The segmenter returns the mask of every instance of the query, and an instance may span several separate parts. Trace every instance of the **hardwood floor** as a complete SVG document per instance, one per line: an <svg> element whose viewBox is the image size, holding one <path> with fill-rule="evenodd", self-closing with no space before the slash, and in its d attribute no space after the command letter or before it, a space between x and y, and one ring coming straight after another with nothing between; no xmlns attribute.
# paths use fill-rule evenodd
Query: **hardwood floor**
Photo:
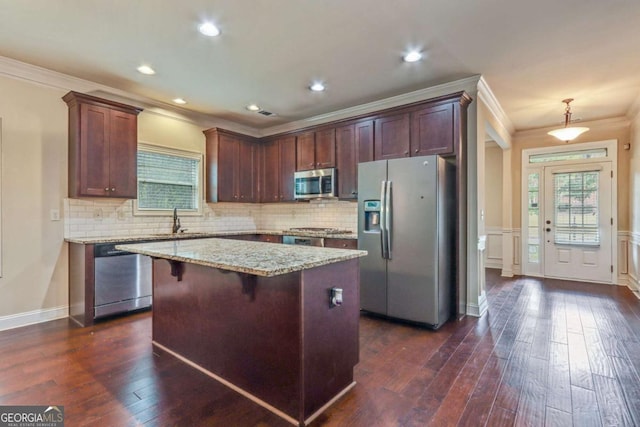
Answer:
<svg viewBox="0 0 640 427"><path fill-rule="evenodd" d="M317 419L312 426L508 426L512 425L549 426L640 426L640 302L627 288L518 277L507 281L491 270L487 273L489 313L482 318L450 322L436 332L364 316L360 319L360 362L355 370L356 387ZM107 321L88 328L79 328L66 319L0 332L0 405L64 404L67 426L286 426L290 424L170 356L152 354L150 312Z"/></svg>

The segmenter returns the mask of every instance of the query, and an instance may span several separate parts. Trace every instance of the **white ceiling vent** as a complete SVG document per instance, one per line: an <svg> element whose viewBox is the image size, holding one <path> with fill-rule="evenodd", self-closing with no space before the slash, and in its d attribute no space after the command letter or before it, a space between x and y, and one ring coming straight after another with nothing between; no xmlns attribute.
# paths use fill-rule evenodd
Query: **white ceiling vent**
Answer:
<svg viewBox="0 0 640 427"><path fill-rule="evenodd" d="M265 116L274 116L277 114L264 110L259 110L258 113Z"/></svg>

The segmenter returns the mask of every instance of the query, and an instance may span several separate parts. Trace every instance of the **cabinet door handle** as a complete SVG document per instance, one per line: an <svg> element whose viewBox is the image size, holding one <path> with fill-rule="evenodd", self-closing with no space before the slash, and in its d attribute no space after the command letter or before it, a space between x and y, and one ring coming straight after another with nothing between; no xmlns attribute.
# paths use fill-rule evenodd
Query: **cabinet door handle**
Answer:
<svg viewBox="0 0 640 427"><path fill-rule="evenodd" d="M405 151L404 154L407 155L409 154L409 151Z"/></svg>
<svg viewBox="0 0 640 427"><path fill-rule="evenodd" d="M419 152L419 149L415 149L414 152L417 153Z"/></svg>
<svg viewBox="0 0 640 427"><path fill-rule="evenodd" d="M113 192L116 190L115 187L112 187L111 190Z"/></svg>
<svg viewBox="0 0 640 427"><path fill-rule="evenodd" d="M105 191L109 191L109 188L107 187L106 186Z"/></svg>

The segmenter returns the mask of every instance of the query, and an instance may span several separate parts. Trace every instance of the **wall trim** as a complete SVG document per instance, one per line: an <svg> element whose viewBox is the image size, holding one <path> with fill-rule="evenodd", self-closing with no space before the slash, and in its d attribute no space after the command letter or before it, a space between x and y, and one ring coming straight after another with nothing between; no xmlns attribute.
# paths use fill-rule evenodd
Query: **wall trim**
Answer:
<svg viewBox="0 0 640 427"><path fill-rule="evenodd" d="M504 111L501 105L490 88L484 77L480 76L478 83L478 97L489 111L504 128L508 135L513 135L515 131L515 127Z"/></svg>
<svg viewBox="0 0 640 427"><path fill-rule="evenodd" d="M53 308L36 310L0 317L0 331L16 328L39 323L60 319L67 318L69 309L68 305Z"/></svg>
<svg viewBox="0 0 640 427"><path fill-rule="evenodd" d="M488 309L488 305L486 297L486 293L482 293L479 298L478 304L472 303L467 303L466 311L467 315L475 317L480 317L486 313Z"/></svg>
<svg viewBox="0 0 640 427"><path fill-rule="evenodd" d="M502 269L504 264L503 260L504 252L502 245L502 237L505 231L501 227L493 226L486 226L485 229L486 238L487 242L486 243L487 247L485 251L485 268ZM499 247L496 248L496 243L499 243Z"/></svg>

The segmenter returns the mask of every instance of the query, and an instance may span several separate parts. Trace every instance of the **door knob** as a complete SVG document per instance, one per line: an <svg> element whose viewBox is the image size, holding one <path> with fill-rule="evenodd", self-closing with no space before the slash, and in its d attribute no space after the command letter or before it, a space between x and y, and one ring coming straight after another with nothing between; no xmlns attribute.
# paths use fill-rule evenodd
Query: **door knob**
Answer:
<svg viewBox="0 0 640 427"><path fill-rule="evenodd" d="M551 230L551 228L546 228L546 232L550 232Z"/></svg>
<svg viewBox="0 0 640 427"><path fill-rule="evenodd" d="M551 224L551 221L550 220L546 220L546 224Z"/></svg>

